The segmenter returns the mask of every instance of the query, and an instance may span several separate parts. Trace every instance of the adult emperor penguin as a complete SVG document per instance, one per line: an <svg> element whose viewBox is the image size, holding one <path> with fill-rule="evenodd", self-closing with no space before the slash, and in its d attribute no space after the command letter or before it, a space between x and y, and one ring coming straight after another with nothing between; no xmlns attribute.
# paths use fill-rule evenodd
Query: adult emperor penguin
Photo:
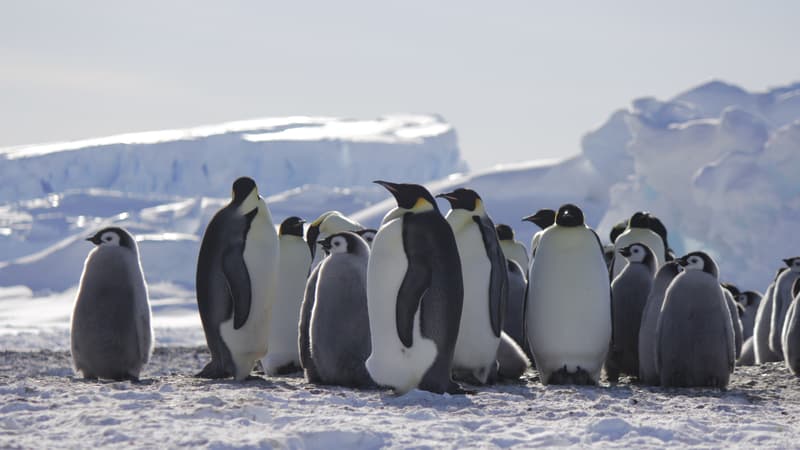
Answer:
<svg viewBox="0 0 800 450"><path fill-rule="evenodd" d="M662 387L709 387L726 388L735 362L732 326L722 288L719 283L717 264L705 252L692 252L677 260L684 271L674 278L668 289L657 325L656 361Z"/></svg>
<svg viewBox="0 0 800 450"><path fill-rule="evenodd" d="M151 326L151 312L146 285L139 258L138 248L133 236L123 228L109 227L101 230L87 239L97 246L87 256L82 274L71 320L71 350L74 369L86 378L104 378L118 380L126 379L137 380L143 367L148 361L153 349L153 334Z"/></svg>
<svg viewBox="0 0 800 450"><path fill-rule="evenodd" d="M316 290L316 300L310 323L310 335L311 353L320 383L353 387L368 387L374 384L365 366L365 362L370 353L370 332L366 292L366 275L369 256L369 248L366 242L356 234L351 232L333 234L320 243L331 254L321 262Z"/></svg>
<svg viewBox="0 0 800 450"><path fill-rule="evenodd" d="M800 313L798 303L800 300L800 279L796 279L793 284L791 294L793 299L787 311L782 332L782 349L786 365L794 375L800 375Z"/></svg>
<svg viewBox="0 0 800 450"><path fill-rule="evenodd" d="M197 376L205 378L223 378L232 376L239 380L249 377L255 362L267 354L271 308L274 302L279 259L279 242L268 207L259 193L255 182L251 178L242 177L233 182L232 201L215 214L205 230L199 253L196 284L198 307L212 359Z"/></svg>
<svg viewBox="0 0 800 450"><path fill-rule="evenodd" d="M559 208L554 225L543 230L530 271L526 318L526 335L543 384L596 384L612 338L610 285L599 239L593 230L585 225L582 211L576 205L566 204Z"/></svg>
<svg viewBox="0 0 800 450"><path fill-rule="evenodd" d="M269 344L268 354L262 359L262 365L267 375L280 375L301 371L298 346L298 326L301 305L311 262L311 253L303 237L303 226L304 220L296 216L292 216L285 219L281 224L278 231L280 252L277 285L277 292L271 315L268 340Z"/></svg>
<svg viewBox="0 0 800 450"><path fill-rule="evenodd" d="M679 273L681 269L677 261L668 261L660 267L656 273L642 316L639 334L639 380L646 385L656 386L660 384L660 378L656 363L656 352L657 324L667 289L672 281Z"/></svg>
<svg viewBox="0 0 800 450"><path fill-rule="evenodd" d="M755 321L758 308L762 300L762 296L760 293L753 291L745 291L744 293L740 293L736 298L737 303L742 307L741 318L743 333L743 339L745 340L752 336L754 331Z"/></svg>
<svg viewBox="0 0 800 450"><path fill-rule="evenodd" d="M660 221L646 212L635 212L628 221L627 229L623 232L619 234L614 242L616 252L618 253L620 249L637 242L645 244L651 249L656 260L656 267L660 267L666 260L667 250L666 235L666 231ZM625 259L619 257L615 254L612 262L611 277L612 281L620 273L626 264Z"/></svg>
<svg viewBox="0 0 800 450"><path fill-rule="evenodd" d="M619 250L620 255L627 259L628 263L619 275L611 283L612 300L614 344L610 349L605 364L606 374L610 382L616 382L621 374L626 374L639 378L639 337L643 314L653 282L654 275L656 271L655 258L650 248L643 244L635 243Z"/></svg>
<svg viewBox="0 0 800 450"><path fill-rule="evenodd" d="M761 364L767 362L772 362L781 361L783 356L772 351L769 345L771 321L774 298L773 294L777 280L782 273L788 270L787 266L778 270L773 280L768 286L757 311L753 335L756 364Z"/></svg>
<svg viewBox="0 0 800 450"><path fill-rule="evenodd" d="M771 316L770 335L769 345L771 350L777 354L783 354L781 339L782 335L783 326L788 308L793 299L791 291L794 281L800 278L800 257L793 257L782 260L789 269L780 274L775 283L775 287L772 294L773 298L773 307Z"/></svg>
<svg viewBox="0 0 800 450"><path fill-rule="evenodd" d="M525 270L518 264L514 261L506 259L508 286L508 297L506 305L505 316L503 324L503 331L509 335L520 347L526 347L524 333L524 319L526 292L527 287Z"/></svg>
<svg viewBox="0 0 800 450"><path fill-rule="evenodd" d="M474 384L485 384L491 372L495 369L497 352L500 341L508 295L507 261L500 246L495 226L486 211L480 196L473 189L459 188L451 192L437 195L450 203L451 209L445 217L454 233L460 258L464 291L461 321L453 359L454 378Z"/></svg>
<svg viewBox="0 0 800 450"><path fill-rule="evenodd" d="M364 228L357 222L338 211L333 210L324 212L310 224L306 232L306 240L312 255L312 267L316 267L325 255L321 248L319 241L333 234L345 231L357 231Z"/></svg>
<svg viewBox="0 0 800 450"><path fill-rule="evenodd" d="M400 184L383 181L375 181L390 192L397 200L397 207L387 213L374 239L367 272L367 293L372 345L372 352L365 365L376 384L392 387L398 394L416 388L438 393L454 393L463 392L459 386L451 380L452 361L460 324L464 292L459 254L453 231L440 212L433 197L424 187L414 184Z"/></svg>
<svg viewBox="0 0 800 450"><path fill-rule="evenodd" d="M521 267L526 271L529 266L529 259L524 245L520 242L514 239L514 231L509 225L503 224L497 224L496 229L497 235L499 240L500 246L506 258L516 262Z"/></svg>
<svg viewBox="0 0 800 450"><path fill-rule="evenodd" d="M549 209L540 209L534 214L521 219L535 224L541 229L532 236L530 251L531 256L529 260L529 264L526 270L530 270L530 266L535 258L537 248L543 231L554 224L556 219L556 211Z"/></svg>

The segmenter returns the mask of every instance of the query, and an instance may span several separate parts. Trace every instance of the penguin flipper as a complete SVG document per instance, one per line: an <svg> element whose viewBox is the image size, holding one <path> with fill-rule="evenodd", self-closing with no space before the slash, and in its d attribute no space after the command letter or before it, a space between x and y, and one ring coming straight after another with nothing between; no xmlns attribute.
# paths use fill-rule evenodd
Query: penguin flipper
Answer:
<svg viewBox="0 0 800 450"><path fill-rule="evenodd" d="M222 268L230 298L234 317L233 327L238 330L245 324L249 316L251 304L251 286L250 279L243 255L244 251L244 241L231 246L224 251L222 258Z"/></svg>
<svg viewBox="0 0 800 450"><path fill-rule="evenodd" d="M412 347L413 343L413 325L415 315L420 306L421 300L431 283L431 273L425 260L412 261L410 259L406 273L397 295L396 308L396 325L398 336L404 346L408 348Z"/></svg>
<svg viewBox="0 0 800 450"><path fill-rule="evenodd" d="M506 259L499 245L496 231L493 222L487 217L477 216L473 216L473 220L477 223L489 259L491 263L489 294L489 305L490 321L493 333L496 337L500 337L503 325L508 293L508 276L506 268Z"/></svg>

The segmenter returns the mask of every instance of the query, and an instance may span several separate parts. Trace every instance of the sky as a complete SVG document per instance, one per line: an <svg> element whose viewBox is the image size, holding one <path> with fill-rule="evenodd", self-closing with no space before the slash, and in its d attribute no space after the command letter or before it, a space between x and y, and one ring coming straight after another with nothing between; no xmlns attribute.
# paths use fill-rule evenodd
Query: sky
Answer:
<svg viewBox="0 0 800 450"><path fill-rule="evenodd" d="M368 118L396 112L438 113L456 127L464 157L474 170L508 162L568 156L579 152L581 135L602 124L614 110L627 107L634 98L649 96L666 99L708 80L721 79L757 91L799 80L800 1L645 1L583 2L407 0L392 2L338 0L334 2L202 1L138 1L134 2L21 0L0 3L0 147L94 137L126 132L167 129L270 116L315 115Z"/></svg>

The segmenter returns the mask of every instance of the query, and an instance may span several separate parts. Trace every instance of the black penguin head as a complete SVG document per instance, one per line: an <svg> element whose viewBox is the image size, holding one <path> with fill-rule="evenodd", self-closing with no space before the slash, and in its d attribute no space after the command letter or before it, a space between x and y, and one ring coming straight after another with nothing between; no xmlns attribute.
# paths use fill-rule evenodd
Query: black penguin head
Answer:
<svg viewBox="0 0 800 450"><path fill-rule="evenodd" d="M628 222L628 228L637 228L648 229L654 232L660 236L664 244L665 249L669 247L667 237L667 231L660 219L648 212L644 211L638 211L632 215Z"/></svg>
<svg viewBox="0 0 800 450"><path fill-rule="evenodd" d="M359 235L367 244L371 246L372 243L376 234L377 234L377 230L373 229L363 229L354 232Z"/></svg>
<svg viewBox="0 0 800 450"><path fill-rule="evenodd" d="M257 189L255 181L251 178L247 177L240 177L233 183L232 192L232 202L235 204L241 204L248 196L255 189Z"/></svg>
<svg viewBox="0 0 800 450"><path fill-rule="evenodd" d="M618 236L624 232L627 227L627 221L622 221L613 226L609 234L610 242L614 244Z"/></svg>
<svg viewBox="0 0 800 450"><path fill-rule="evenodd" d="M98 246L117 246L135 250L136 248L135 241L132 235L124 229L117 227L107 227L99 231L92 236L88 237L86 240L91 242Z"/></svg>
<svg viewBox="0 0 800 450"><path fill-rule="evenodd" d="M732 296L736 299L737 298L741 295L741 292L734 284L726 282L724 282L720 285L729 292L730 292Z"/></svg>
<svg viewBox="0 0 800 450"><path fill-rule="evenodd" d="M412 210L421 208L428 204L435 210L439 211L435 201L433 197L427 189L420 185L407 183L395 183L378 180L373 182L384 187L393 195L396 200L398 207L403 209Z"/></svg>
<svg viewBox="0 0 800 450"><path fill-rule="evenodd" d="M514 239L514 231L509 225L505 224L499 224L495 226L499 241L500 240L503 241L509 240L509 241Z"/></svg>
<svg viewBox="0 0 800 450"><path fill-rule="evenodd" d="M303 235L303 224L306 222L301 218L296 216L292 216L287 218L281 223L279 231L279 235L288 235L302 237Z"/></svg>
<svg viewBox="0 0 800 450"><path fill-rule="evenodd" d="M642 211L638 211L633 214L629 219L627 228L638 228L649 229L649 213Z"/></svg>
<svg viewBox="0 0 800 450"><path fill-rule="evenodd" d="M794 272L800 272L800 257L790 257L792 258L783 259L783 261L789 269L790 270Z"/></svg>
<svg viewBox="0 0 800 450"><path fill-rule="evenodd" d="M460 188L448 193L439 194L435 197L444 198L449 202L452 209L463 209L469 211L475 211L479 206L481 199L479 195L474 190L465 188Z"/></svg>
<svg viewBox="0 0 800 450"><path fill-rule="evenodd" d="M749 308L755 306L759 304L761 300L761 296L759 293L752 291L745 291L736 297L737 302L744 306L745 308Z"/></svg>
<svg viewBox="0 0 800 450"><path fill-rule="evenodd" d="M576 227L584 225L584 215L580 208L572 204L565 204L560 207L556 215L555 223L560 226L567 227Z"/></svg>
<svg viewBox="0 0 800 450"><path fill-rule="evenodd" d="M332 255L349 253L350 254L363 254L368 252L368 247L365 241L359 236L352 232L341 232L329 236L323 240L320 240L319 243L327 253Z"/></svg>
<svg viewBox="0 0 800 450"><path fill-rule="evenodd" d="M699 251L697 252L692 252L678 259L677 261L684 270L698 270L710 274L716 278L719 276L718 266L709 255L704 252Z"/></svg>
<svg viewBox="0 0 800 450"><path fill-rule="evenodd" d="M534 214L523 218L522 220L534 223L538 226L543 230L548 227L554 224L556 220L556 212L551 209L540 209Z"/></svg>

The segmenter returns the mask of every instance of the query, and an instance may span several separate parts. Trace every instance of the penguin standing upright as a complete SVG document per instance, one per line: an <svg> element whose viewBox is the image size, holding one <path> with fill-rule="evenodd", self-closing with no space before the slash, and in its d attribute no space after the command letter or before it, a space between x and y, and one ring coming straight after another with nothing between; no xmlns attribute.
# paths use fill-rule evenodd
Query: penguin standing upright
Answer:
<svg viewBox="0 0 800 450"><path fill-rule="evenodd" d="M668 253L667 232L660 220L646 212L636 212L631 217L628 222L626 230L617 236L614 242L616 253L622 248L637 242L647 245L652 251L656 259L656 267L660 267L668 258ZM612 281L619 274L624 267L626 263L624 259L619 257L615 254L612 262L611 277Z"/></svg>
<svg viewBox="0 0 800 450"><path fill-rule="evenodd" d="M488 215L480 197L473 189L459 188L451 192L438 195L450 203L451 211L445 216L454 233L460 258L464 290L462 315L453 360L453 369L455 378L475 384L484 384L496 369L496 359L503 323L508 294L508 281L506 257L501 250L495 227Z"/></svg>
<svg viewBox="0 0 800 450"><path fill-rule="evenodd" d="M527 275L522 267L514 261L506 259L508 286L508 297L504 316L503 331L509 335L518 345L524 349L528 345L525 344L524 321L525 303L527 287L526 279Z"/></svg>
<svg viewBox="0 0 800 450"><path fill-rule="evenodd" d="M800 301L800 279L796 279L793 284L791 294L793 299L787 311L782 332L782 347L784 358L786 365L794 375L800 375L800 313L798 304Z"/></svg>
<svg viewBox="0 0 800 450"><path fill-rule="evenodd" d="M526 335L543 384L597 384L612 338L610 285L599 239L593 230L585 225L582 211L576 205L566 204L559 208L554 225L543 231L530 269L526 319Z"/></svg>
<svg viewBox="0 0 800 450"><path fill-rule="evenodd" d="M639 380L646 385L656 386L660 384L660 378L657 368L656 359L656 352L657 326L667 289L673 280L680 272L680 265L675 261L667 261L657 271L643 311L639 334Z"/></svg>
<svg viewBox="0 0 800 450"><path fill-rule="evenodd" d="M117 227L109 227L101 230L87 239L97 246L89 254L85 262L71 319L71 351L74 369L86 378L105 378L118 380L127 379L138 380L142 368L148 361L153 349L153 334L151 324L151 312L146 284L139 259L138 247L134 238L128 231Z"/></svg>
<svg viewBox="0 0 800 450"><path fill-rule="evenodd" d="M197 376L207 378L223 378L233 376L239 381L249 376L255 363L267 353L271 309L275 299L279 252L279 242L267 205L259 195L256 184L251 178L241 177L234 182L231 202L216 213L206 228L199 252L196 283L198 307L212 359Z"/></svg>
<svg viewBox="0 0 800 450"><path fill-rule="evenodd" d="M760 293L753 291L748 291L739 294L736 299L737 302L742 308L741 318L743 334L743 339L746 340L752 336L754 331L756 315L760 304L762 300L762 296Z"/></svg>
<svg viewBox="0 0 800 450"><path fill-rule="evenodd" d="M639 337L643 314L653 282L653 278L656 271L655 258L650 248L643 244L636 243L620 249L619 253L629 261L621 273L611 282L612 300L614 345L610 348L605 365L606 373L609 381L616 382L621 373L637 377L639 376Z"/></svg>
<svg viewBox="0 0 800 450"><path fill-rule="evenodd" d="M370 332L366 293L366 276L369 248L364 240L353 232L343 232L329 236L320 243L331 254L320 263L315 305L313 309L309 328L310 334L311 354L319 379L321 383L353 387L368 387L374 385L365 366L365 362L370 353Z"/></svg>
<svg viewBox="0 0 800 450"><path fill-rule="evenodd" d="M735 356L738 360L741 354L743 342L744 341L741 321L739 317L739 308L738 303L734 300L734 296L739 295L740 292L736 286L730 283L722 283L723 291L726 302L726 306L728 310L734 334L734 340Z"/></svg>
<svg viewBox="0 0 800 450"><path fill-rule="evenodd" d="M514 231L508 224L499 224L495 226L500 246L506 258L516 262L521 267L526 271L529 266L529 259L524 245L520 242L514 239ZM527 278L527 273L525 275Z"/></svg>
<svg viewBox="0 0 800 450"><path fill-rule="evenodd" d="M269 349L267 354L261 361L266 373L270 375L279 375L301 371L298 346L298 325L302 300L311 262L311 254L308 246L303 238L303 219L296 216L291 216L282 222L278 231L280 249L279 262L279 275L277 279L277 293L271 316L269 331Z"/></svg>
<svg viewBox="0 0 800 450"><path fill-rule="evenodd" d="M319 382L310 349L310 325L311 315L314 307L319 268L319 264L328 253L321 246L318 242L331 235L346 231L356 232L363 229L358 223L338 211L326 211L310 224L306 232L306 240L312 255L311 271L307 281L300 312L300 320L298 326L298 343L300 359L300 364L304 371L306 378L309 382Z"/></svg>
<svg viewBox="0 0 800 450"><path fill-rule="evenodd" d="M761 364L767 362L773 362L782 361L783 355L772 351L769 344L770 338L772 313L774 302L774 298L773 294L778 277L789 268L783 267L778 270L773 280L768 286L758 308L755 320L753 335L753 344L756 364Z"/></svg>
<svg viewBox="0 0 800 450"><path fill-rule="evenodd" d="M679 259L678 263L684 268L683 272L674 278L668 289L657 325L656 361L662 387L709 387L726 388L735 363L732 327L722 288L719 284L717 265L705 252L692 252Z"/></svg>
<svg viewBox="0 0 800 450"><path fill-rule="evenodd" d="M414 184L403 184L375 181L387 189L396 199L397 207L387 213L374 239L367 272L367 294L372 346L372 352L366 363L370 375L377 384L392 387L398 394L417 388L437 393L453 393L464 392L450 379L454 351L459 332L464 292L459 254L453 231L440 212L433 197L424 187Z"/></svg>
<svg viewBox="0 0 800 450"><path fill-rule="evenodd" d="M783 354L781 339L782 335L783 326L788 308L793 299L791 293L792 286L795 280L800 279L800 257L793 257L782 260L789 269L780 274L775 283L775 287L772 294L773 298L772 301L773 305L770 323L769 348L772 352L779 355Z"/></svg>

